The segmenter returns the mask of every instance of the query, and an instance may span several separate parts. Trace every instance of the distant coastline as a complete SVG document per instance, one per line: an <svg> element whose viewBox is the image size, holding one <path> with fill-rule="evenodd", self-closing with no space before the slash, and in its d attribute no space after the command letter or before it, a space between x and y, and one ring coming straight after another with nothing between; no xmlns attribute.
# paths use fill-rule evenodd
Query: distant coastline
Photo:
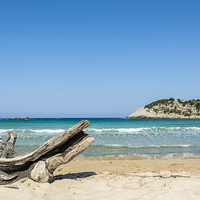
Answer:
<svg viewBox="0 0 200 200"><path fill-rule="evenodd" d="M174 119L200 119L200 101L199 99L195 100L189 100L189 101L177 99L177 101L175 101L173 97L169 99L162 99L151 103L143 107L139 108L133 113L130 115L126 117L131 119L135 118L140 119Z"/></svg>
<svg viewBox="0 0 200 200"><path fill-rule="evenodd" d="M21 119L25 120L30 118L28 117L16 117L14 118L9 118L9 120Z"/></svg>

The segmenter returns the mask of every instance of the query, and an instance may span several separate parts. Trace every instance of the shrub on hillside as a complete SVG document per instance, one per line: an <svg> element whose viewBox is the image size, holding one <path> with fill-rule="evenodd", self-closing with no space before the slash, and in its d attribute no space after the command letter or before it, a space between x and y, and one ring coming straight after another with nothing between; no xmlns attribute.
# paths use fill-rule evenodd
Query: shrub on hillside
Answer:
<svg viewBox="0 0 200 200"><path fill-rule="evenodd" d="M149 104L144 107L149 109L155 106L160 104L164 105L168 105L169 102L168 101L170 100L166 99L163 99L156 101Z"/></svg>
<svg viewBox="0 0 200 200"><path fill-rule="evenodd" d="M191 114L187 112L184 112L184 116L190 116Z"/></svg>
<svg viewBox="0 0 200 200"><path fill-rule="evenodd" d="M200 103L196 103L196 105L195 105L198 112L200 111Z"/></svg>
<svg viewBox="0 0 200 200"><path fill-rule="evenodd" d="M159 110L161 110L162 109L165 114L170 112L164 107L166 106L171 106L172 109L170 109L175 111L170 111L172 114L172 112L174 113L178 113L176 112L180 113L180 111L177 111L177 107L176 105L174 109L174 98L170 97L172 98L166 99L162 99L151 103L146 105L145 106L144 108L150 109L156 106L159 106ZM187 104L188 108L189 106L193 106L195 105L198 112L200 112L200 99L194 100L195 99L187 101L186 101L178 99L177 100L184 108ZM188 113L187 111L186 115ZM192 114L192 111L191 112Z"/></svg>

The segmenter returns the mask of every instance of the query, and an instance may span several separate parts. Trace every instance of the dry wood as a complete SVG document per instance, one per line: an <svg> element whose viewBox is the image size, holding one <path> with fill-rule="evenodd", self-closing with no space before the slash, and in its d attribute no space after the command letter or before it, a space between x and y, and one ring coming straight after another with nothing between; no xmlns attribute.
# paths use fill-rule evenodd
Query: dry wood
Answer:
<svg viewBox="0 0 200 200"><path fill-rule="evenodd" d="M40 182L45 182L44 180L50 181L53 176L51 178L51 175L53 172L59 165L64 164L72 160L73 158L81 153L94 142L94 138L84 133L82 130L90 125L90 121L84 120L74 126L44 143L33 151L26 153L20 156L17 156L13 158L0 158L0 170L2 171L2 175L0 172L0 178L4 184L6 180L20 179L22 177L31 176L33 169L35 173L33 177L38 176L35 180ZM44 164L38 165L38 169L43 166L45 174L47 169L49 173L49 178L44 179L41 181L40 177L41 175L37 169L36 164L40 161L45 161L45 166Z"/></svg>
<svg viewBox="0 0 200 200"><path fill-rule="evenodd" d="M62 164L65 164L69 162L75 157L81 153L86 149L94 142L94 138L81 132L79 135L81 134L82 140L76 144L71 146L65 150L65 152L54 155L56 156L49 157L46 161L46 166L48 170L52 173L54 172L56 168Z"/></svg>

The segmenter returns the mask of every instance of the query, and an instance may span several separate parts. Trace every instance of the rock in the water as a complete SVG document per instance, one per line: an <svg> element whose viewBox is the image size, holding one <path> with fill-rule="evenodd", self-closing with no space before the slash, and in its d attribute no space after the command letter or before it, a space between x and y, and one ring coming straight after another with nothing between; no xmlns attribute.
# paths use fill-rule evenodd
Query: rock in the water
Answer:
<svg viewBox="0 0 200 200"><path fill-rule="evenodd" d="M17 118L19 117L16 117L12 118L8 118L12 120L13 119L29 119L29 117L21 117Z"/></svg>

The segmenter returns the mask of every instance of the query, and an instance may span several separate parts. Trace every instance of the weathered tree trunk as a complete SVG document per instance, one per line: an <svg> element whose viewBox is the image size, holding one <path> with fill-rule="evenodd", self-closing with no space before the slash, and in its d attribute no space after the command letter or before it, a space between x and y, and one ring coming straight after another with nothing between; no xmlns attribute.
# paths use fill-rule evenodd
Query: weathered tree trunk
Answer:
<svg viewBox="0 0 200 200"><path fill-rule="evenodd" d="M0 157L3 158L12 158L16 156L17 154L16 149L15 151L14 146L17 136L17 135L14 131L10 131L8 134L7 141L5 142L0 136Z"/></svg>
<svg viewBox="0 0 200 200"><path fill-rule="evenodd" d="M36 181L41 182L47 182L51 181L53 177L53 173L57 167L70 161L76 156L81 153L94 142L94 138L89 135L85 134L82 130L90 125L90 121L84 120L74 126L44 143L33 151L24 154L20 156L17 156L13 158L0 158L0 184L10 183L25 177L29 177Z"/></svg>

